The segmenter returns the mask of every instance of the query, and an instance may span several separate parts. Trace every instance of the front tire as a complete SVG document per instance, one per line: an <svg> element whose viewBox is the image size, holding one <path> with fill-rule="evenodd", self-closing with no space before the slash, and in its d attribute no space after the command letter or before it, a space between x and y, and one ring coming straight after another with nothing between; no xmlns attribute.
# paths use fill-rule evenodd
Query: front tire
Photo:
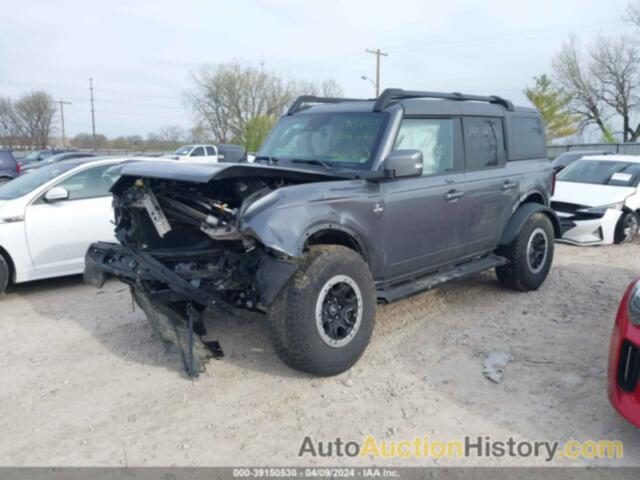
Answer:
<svg viewBox="0 0 640 480"><path fill-rule="evenodd" d="M300 268L269 309L268 322L274 348L281 360L291 368L317 376L329 376L338 374L352 367L362 355L372 336L375 320L376 294L371 274L366 263L359 254L343 246L324 245L311 247Z"/></svg>
<svg viewBox="0 0 640 480"><path fill-rule="evenodd" d="M507 265L496 268L496 274L500 282L509 288L521 291L529 291L538 289L546 279L550 270L553 259L554 249L554 228L549 218L544 213L535 213L527 220L515 239L511 244L498 250L498 254L505 257L509 261Z"/></svg>
<svg viewBox="0 0 640 480"><path fill-rule="evenodd" d="M8 264L4 257L0 254L0 295L4 294L5 290L8 285L10 276L10 272Z"/></svg>
<svg viewBox="0 0 640 480"><path fill-rule="evenodd" d="M616 227L614 239L614 243L618 244L623 243L631 243L637 236L640 224L637 213L631 212L624 212L619 221Z"/></svg>

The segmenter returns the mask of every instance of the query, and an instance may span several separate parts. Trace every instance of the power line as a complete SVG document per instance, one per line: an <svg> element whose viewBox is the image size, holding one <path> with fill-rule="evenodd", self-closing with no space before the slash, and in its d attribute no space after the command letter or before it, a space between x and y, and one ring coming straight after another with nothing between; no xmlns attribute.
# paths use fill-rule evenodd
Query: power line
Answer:
<svg viewBox="0 0 640 480"><path fill-rule="evenodd" d="M90 91L91 110L92 124L92 134L93 146L93 150L96 151L97 147L96 141L95 118L94 100L93 89L93 79L89 77Z"/></svg>
<svg viewBox="0 0 640 480"><path fill-rule="evenodd" d="M59 101L55 101L60 105L61 122L62 134L62 146L65 147L66 145L65 125L64 112L64 105L71 105L71 102L61 100L57 100Z"/></svg>
<svg viewBox="0 0 640 480"><path fill-rule="evenodd" d="M367 49L365 53L370 53L376 55L376 70L375 91L375 95L376 99L379 95L380 87L380 56L388 56L388 53L383 53L379 48L375 50Z"/></svg>

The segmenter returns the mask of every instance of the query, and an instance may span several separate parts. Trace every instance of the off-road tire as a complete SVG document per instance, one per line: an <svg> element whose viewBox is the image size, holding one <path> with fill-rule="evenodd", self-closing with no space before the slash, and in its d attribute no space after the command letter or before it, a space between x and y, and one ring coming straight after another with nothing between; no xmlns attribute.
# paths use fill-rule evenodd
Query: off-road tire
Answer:
<svg viewBox="0 0 640 480"><path fill-rule="evenodd" d="M9 282L10 275L10 271L9 266L7 262L4 257L0 253L0 295L4 294Z"/></svg>
<svg viewBox="0 0 640 480"><path fill-rule="evenodd" d="M496 268L496 274L500 282L506 287L521 291L529 291L538 289L546 279L552 265L554 250L554 229L550 219L544 213L534 213L525 223L515 239L510 245L500 248L497 253L508 260L508 264ZM546 255L537 270L532 268L528 253L530 241L546 236L547 244Z"/></svg>
<svg viewBox="0 0 640 480"><path fill-rule="evenodd" d="M640 221L637 214L633 212L623 212L623 213L619 220L615 230L614 237L614 243L618 244L623 243L630 243L634 241L637 236L638 232L638 226L640 225ZM625 235L624 231L627 226L628 222L635 222L635 227L632 227L634 230L630 236Z"/></svg>
<svg viewBox="0 0 640 480"><path fill-rule="evenodd" d="M0 177L0 186L1 186L9 182L12 179L5 177Z"/></svg>
<svg viewBox="0 0 640 480"><path fill-rule="evenodd" d="M282 361L291 368L317 376L329 376L339 374L354 365L366 349L374 329L375 320L376 294L372 277L366 262L358 253L343 246L323 245L311 247L302 261L300 267L269 308L267 318L273 345L277 354ZM359 289L362 300L362 312L356 332L349 342L342 346L332 346L327 344L321 336L316 320L316 307L324 288L335 276L346 276L353 280Z"/></svg>

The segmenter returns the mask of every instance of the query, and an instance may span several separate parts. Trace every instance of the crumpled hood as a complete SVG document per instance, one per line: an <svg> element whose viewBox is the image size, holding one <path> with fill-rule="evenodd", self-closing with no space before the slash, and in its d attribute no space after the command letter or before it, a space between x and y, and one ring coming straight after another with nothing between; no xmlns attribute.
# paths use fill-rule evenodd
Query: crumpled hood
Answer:
<svg viewBox="0 0 640 480"><path fill-rule="evenodd" d="M555 193L552 199L552 201L569 203L591 207L595 207L607 205L624 201L630 195L636 191L636 187L627 187L581 183L559 181L556 185Z"/></svg>
<svg viewBox="0 0 640 480"><path fill-rule="evenodd" d="M294 180L315 180L320 181L346 177L336 172L323 172L310 167L310 169L249 164L227 164L223 163L211 164L193 164L177 162L161 162L143 161L123 164L120 172L122 176L155 178L200 183L207 183L213 180L220 180L230 178L255 177L288 178Z"/></svg>

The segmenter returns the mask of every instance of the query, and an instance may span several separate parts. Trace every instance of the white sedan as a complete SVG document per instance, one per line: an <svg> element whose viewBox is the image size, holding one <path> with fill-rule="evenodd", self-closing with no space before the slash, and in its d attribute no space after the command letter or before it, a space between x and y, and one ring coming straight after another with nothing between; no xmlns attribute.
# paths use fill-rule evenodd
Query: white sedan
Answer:
<svg viewBox="0 0 640 480"><path fill-rule="evenodd" d="M640 175L640 157L623 155L586 156L572 163L558 175L555 192L550 205L556 211L561 223L563 234L561 241L578 245L600 245L633 241L638 233L640 221L640 195L639 191Z"/></svg>
<svg viewBox="0 0 640 480"><path fill-rule="evenodd" d="M114 232L111 187L117 178L117 173L113 172L113 167L128 159L100 159L86 158L60 162L40 168L29 174L18 178L0 187L0 294L2 294L10 280L16 283L82 273L84 269L84 257L90 243L97 241L114 241ZM142 161L138 158L129 160Z"/></svg>

